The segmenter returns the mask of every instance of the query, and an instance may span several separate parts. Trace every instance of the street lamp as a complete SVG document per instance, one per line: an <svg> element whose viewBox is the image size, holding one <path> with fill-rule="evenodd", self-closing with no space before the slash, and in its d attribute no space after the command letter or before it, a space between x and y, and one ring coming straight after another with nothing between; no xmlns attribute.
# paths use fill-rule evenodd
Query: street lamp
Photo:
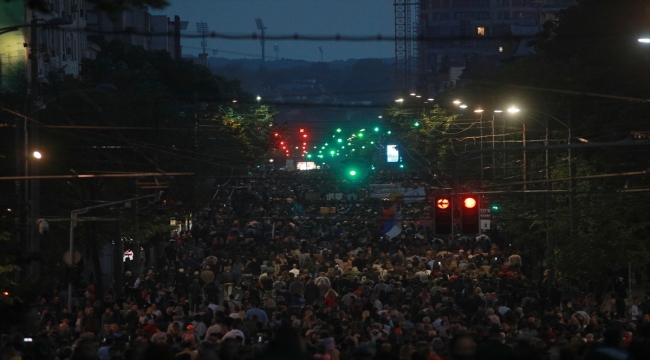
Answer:
<svg viewBox="0 0 650 360"><path fill-rule="evenodd" d="M453 101L453 104L457 105L461 105L459 104L463 103L459 100L457 99Z"/></svg>
<svg viewBox="0 0 650 360"><path fill-rule="evenodd" d="M508 112L512 114L519 113L521 110L515 106L511 106L511 107L507 109Z"/></svg>
<svg viewBox="0 0 650 360"><path fill-rule="evenodd" d="M462 104L458 106L462 109L466 109L468 106L466 104Z"/></svg>
<svg viewBox="0 0 650 360"><path fill-rule="evenodd" d="M643 43L650 43L650 38L640 38L639 37L638 42Z"/></svg>
<svg viewBox="0 0 650 360"><path fill-rule="evenodd" d="M33 157L37 159L41 159L42 158L42 154L38 151L34 151L33 153Z"/></svg>

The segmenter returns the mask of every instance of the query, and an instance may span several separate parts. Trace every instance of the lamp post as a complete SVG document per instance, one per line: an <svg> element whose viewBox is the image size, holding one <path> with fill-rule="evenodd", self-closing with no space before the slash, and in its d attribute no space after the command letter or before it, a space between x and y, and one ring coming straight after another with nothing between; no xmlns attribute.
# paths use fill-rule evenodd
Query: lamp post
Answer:
<svg viewBox="0 0 650 360"><path fill-rule="evenodd" d="M480 149L483 150L483 124L482 119L484 110L480 109L477 109L473 111L480 114L479 122L480 132ZM484 179L484 162L483 153L481 153L480 160L480 176L482 182Z"/></svg>

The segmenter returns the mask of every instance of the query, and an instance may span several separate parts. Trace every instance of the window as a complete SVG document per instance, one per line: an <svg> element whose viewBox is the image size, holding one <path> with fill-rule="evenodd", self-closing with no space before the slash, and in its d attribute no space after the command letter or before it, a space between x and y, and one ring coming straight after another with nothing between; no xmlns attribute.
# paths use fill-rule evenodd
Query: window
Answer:
<svg viewBox="0 0 650 360"><path fill-rule="evenodd" d="M481 36L485 36L485 27L477 27L477 35Z"/></svg>

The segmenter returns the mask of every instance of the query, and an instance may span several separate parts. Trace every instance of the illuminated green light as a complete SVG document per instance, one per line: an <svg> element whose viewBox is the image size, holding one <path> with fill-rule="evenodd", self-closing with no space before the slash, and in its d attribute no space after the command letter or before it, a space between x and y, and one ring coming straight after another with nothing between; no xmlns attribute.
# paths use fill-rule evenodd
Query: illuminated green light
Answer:
<svg viewBox="0 0 650 360"><path fill-rule="evenodd" d="M498 206L494 205L492 207L493 210L498 210L499 209Z"/></svg>
<svg viewBox="0 0 650 360"><path fill-rule="evenodd" d="M417 127L421 124L420 123L416 121L414 124L415 127Z"/></svg>
<svg viewBox="0 0 650 360"><path fill-rule="evenodd" d="M356 149L353 148L351 151L355 151Z"/></svg>
<svg viewBox="0 0 650 360"><path fill-rule="evenodd" d="M376 126L374 129L375 132L378 132L379 130L378 126L377 128Z"/></svg>
<svg viewBox="0 0 650 360"><path fill-rule="evenodd" d="M319 153L322 153L322 150L319 150Z"/></svg>
<svg viewBox="0 0 650 360"><path fill-rule="evenodd" d="M371 141L370 144L374 144L374 141Z"/></svg>
<svg viewBox="0 0 650 360"><path fill-rule="evenodd" d="M348 142L347 146L348 144L350 147L351 143L352 142Z"/></svg>
<svg viewBox="0 0 650 360"><path fill-rule="evenodd" d="M353 170L348 173L352 176L355 176L357 174L356 171Z"/></svg>
<svg viewBox="0 0 650 360"><path fill-rule="evenodd" d="M359 137L363 137L363 133L359 133L358 136Z"/></svg>
<svg viewBox="0 0 650 360"><path fill-rule="evenodd" d="M335 138L335 135L331 136L334 138Z"/></svg>
<svg viewBox="0 0 650 360"><path fill-rule="evenodd" d="M328 146L328 143L323 144L326 146Z"/></svg>
<svg viewBox="0 0 650 360"><path fill-rule="evenodd" d="M308 154L307 157L310 158L313 156L310 154Z"/></svg>
<svg viewBox="0 0 650 360"><path fill-rule="evenodd" d="M335 151L330 151L330 154L333 155L335 154Z"/></svg>
<svg viewBox="0 0 650 360"><path fill-rule="evenodd" d="M402 164L400 164L400 168L404 168L404 165Z"/></svg>
<svg viewBox="0 0 650 360"><path fill-rule="evenodd" d="M342 142L342 139L339 138L337 141L340 143Z"/></svg>
<svg viewBox="0 0 650 360"><path fill-rule="evenodd" d="M337 128L336 132L337 130L337 133L340 133L342 131L341 128Z"/></svg>
<svg viewBox="0 0 650 360"><path fill-rule="evenodd" d="M362 146L362 149L365 149L365 146Z"/></svg>
<svg viewBox="0 0 650 360"><path fill-rule="evenodd" d="M388 131L387 134L392 134L392 132L390 131Z"/></svg>
<svg viewBox="0 0 650 360"><path fill-rule="evenodd" d="M340 147L343 149L345 149L345 146Z"/></svg>
<svg viewBox="0 0 650 360"><path fill-rule="evenodd" d="M373 170L375 170L375 166L374 165L370 168Z"/></svg>

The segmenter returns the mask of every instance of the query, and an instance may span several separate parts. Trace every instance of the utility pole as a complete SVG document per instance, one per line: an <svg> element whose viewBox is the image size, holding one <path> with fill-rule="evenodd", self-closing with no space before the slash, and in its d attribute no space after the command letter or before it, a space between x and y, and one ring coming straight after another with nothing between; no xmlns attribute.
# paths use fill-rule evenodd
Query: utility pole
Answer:
<svg viewBox="0 0 650 360"><path fill-rule="evenodd" d="M34 280L40 279L40 264L34 256L38 256L40 252L40 234L38 228L38 221L40 210L40 184L38 179L25 180L30 185L24 189L28 194L28 208L29 206L28 219L27 252L32 256L27 276ZM32 116L37 119L37 111L40 93L38 79L38 57L39 53L38 46L38 20L33 13L30 29L30 58L31 62L30 75L31 94L33 107L34 111ZM39 162L32 159L29 155L29 145L36 151L39 141L39 126L38 121L31 121L29 126L30 130L25 136L25 161L26 173L33 176L39 175ZM31 141L26 140L29 136ZM27 124L27 118L24 123Z"/></svg>

